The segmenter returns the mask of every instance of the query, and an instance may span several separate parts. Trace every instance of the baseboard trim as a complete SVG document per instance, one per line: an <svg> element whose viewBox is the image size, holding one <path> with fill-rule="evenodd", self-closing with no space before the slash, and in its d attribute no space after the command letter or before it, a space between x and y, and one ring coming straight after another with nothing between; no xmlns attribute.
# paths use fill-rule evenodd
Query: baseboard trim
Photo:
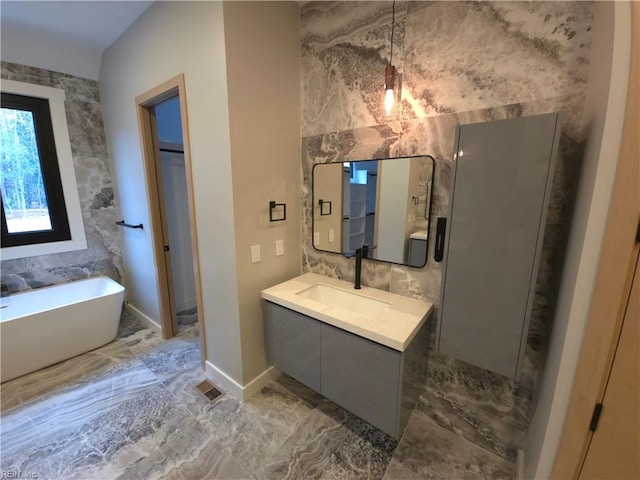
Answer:
<svg viewBox="0 0 640 480"><path fill-rule="evenodd" d="M129 303L127 303L125 307L130 313L144 324L149 328L155 331L160 334L161 333L161 329L160 325L141 311Z"/></svg>
<svg viewBox="0 0 640 480"><path fill-rule="evenodd" d="M259 391L272 380L280 375L280 371L272 366L259 375L246 385L242 386L229 376L210 362L205 360L205 374L215 385L240 401L246 401L253 395Z"/></svg>
<svg viewBox="0 0 640 480"><path fill-rule="evenodd" d="M243 391L243 401L248 399L255 394L259 392L262 388L273 380L279 377L281 373L278 369L273 366L269 366L266 370L256 377L246 385L244 386Z"/></svg>
<svg viewBox="0 0 640 480"><path fill-rule="evenodd" d="M524 457L525 453L523 449L519 449L518 451L517 458L517 466L516 479L519 480L524 480Z"/></svg>

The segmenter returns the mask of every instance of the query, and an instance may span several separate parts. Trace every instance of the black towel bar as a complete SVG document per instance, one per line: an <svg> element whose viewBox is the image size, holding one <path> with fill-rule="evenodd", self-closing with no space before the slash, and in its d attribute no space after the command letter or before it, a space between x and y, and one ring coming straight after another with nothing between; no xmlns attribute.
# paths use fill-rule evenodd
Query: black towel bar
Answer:
<svg viewBox="0 0 640 480"><path fill-rule="evenodd" d="M144 229L143 224L140 224L142 223L136 225L125 223L124 219L120 221L116 221L115 224L119 226L136 229Z"/></svg>

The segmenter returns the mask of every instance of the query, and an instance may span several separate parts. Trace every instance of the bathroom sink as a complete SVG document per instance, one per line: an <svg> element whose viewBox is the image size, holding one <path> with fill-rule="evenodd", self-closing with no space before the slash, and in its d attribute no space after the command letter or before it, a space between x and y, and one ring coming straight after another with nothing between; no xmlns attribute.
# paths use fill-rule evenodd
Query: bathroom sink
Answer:
<svg viewBox="0 0 640 480"><path fill-rule="evenodd" d="M360 290L355 290L352 283L313 273L306 273L297 277L261 291L261 297L268 303L272 303L329 325L333 326L371 341L402 352L409 344L420 327L425 322L434 306L430 303L365 286Z"/></svg>
<svg viewBox="0 0 640 480"><path fill-rule="evenodd" d="M389 307L390 303L383 301L371 298L352 292L322 284L316 284L308 288L297 292L298 296L330 305L352 311L361 315L375 315Z"/></svg>

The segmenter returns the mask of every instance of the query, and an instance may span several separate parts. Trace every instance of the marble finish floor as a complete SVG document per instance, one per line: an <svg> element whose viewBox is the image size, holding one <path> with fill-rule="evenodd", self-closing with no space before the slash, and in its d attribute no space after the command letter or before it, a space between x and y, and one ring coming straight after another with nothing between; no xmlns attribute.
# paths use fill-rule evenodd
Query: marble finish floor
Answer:
<svg viewBox="0 0 640 480"><path fill-rule="evenodd" d="M515 464L441 426L421 408L416 409L400 443L285 375L267 385L247 402L241 403L225 393L211 401L194 388L206 378L200 367L200 351L197 328L187 320L181 322L181 335L167 342L124 313L117 340L101 348L42 370L5 383L1 385L0 448L0 469L4 478L73 479L101 480L106 479L384 479L389 480L515 478Z"/></svg>

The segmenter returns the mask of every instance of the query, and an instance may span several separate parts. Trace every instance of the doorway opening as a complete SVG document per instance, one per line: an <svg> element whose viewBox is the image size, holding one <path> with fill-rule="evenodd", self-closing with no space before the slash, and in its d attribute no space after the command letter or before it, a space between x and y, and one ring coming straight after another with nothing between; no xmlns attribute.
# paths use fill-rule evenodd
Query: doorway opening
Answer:
<svg viewBox="0 0 640 480"><path fill-rule="evenodd" d="M143 148L148 200L150 208L152 232L162 335L165 340L179 334L180 324L197 323L200 335L202 355L205 359L204 328L196 222L188 128L186 99L183 75L179 75L136 98Z"/></svg>

